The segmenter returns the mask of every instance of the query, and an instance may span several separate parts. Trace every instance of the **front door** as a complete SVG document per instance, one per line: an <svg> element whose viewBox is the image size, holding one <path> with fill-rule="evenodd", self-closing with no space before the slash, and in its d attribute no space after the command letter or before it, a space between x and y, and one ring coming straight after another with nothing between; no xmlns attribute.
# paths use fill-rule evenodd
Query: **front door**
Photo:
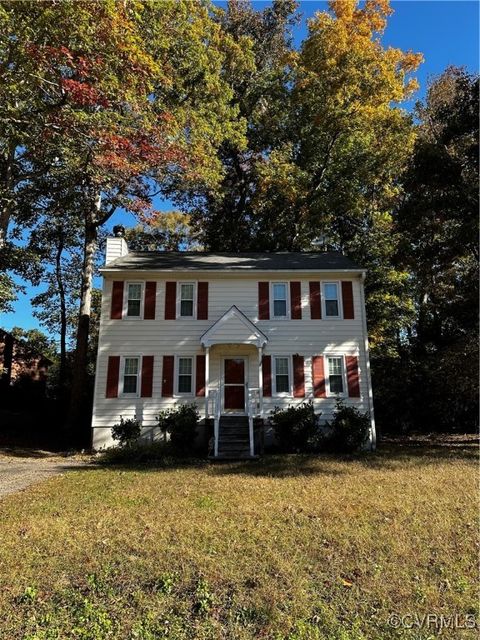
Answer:
<svg viewBox="0 0 480 640"><path fill-rule="evenodd" d="M224 361L224 410L234 412L245 413L245 372L246 370L244 358L226 358Z"/></svg>

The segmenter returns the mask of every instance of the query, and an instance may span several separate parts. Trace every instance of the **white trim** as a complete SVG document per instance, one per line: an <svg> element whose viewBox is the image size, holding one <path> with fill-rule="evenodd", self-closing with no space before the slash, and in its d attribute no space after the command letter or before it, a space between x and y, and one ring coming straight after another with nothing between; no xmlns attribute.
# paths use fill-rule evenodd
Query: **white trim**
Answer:
<svg viewBox="0 0 480 640"><path fill-rule="evenodd" d="M276 355L272 355L272 397L282 398L286 398L293 397L293 372L292 355L282 355L278 354ZM276 387L276 359L279 358L287 359L288 367L288 372L289 392L277 392Z"/></svg>
<svg viewBox="0 0 480 640"><path fill-rule="evenodd" d="M195 320L197 315L197 281L190 280L186 281L181 280L177 280L176 303L176 318L178 319ZM181 315L181 289L182 285L193 285L193 297L192 316L185 316Z"/></svg>
<svg viewBox="0 0 480 640"><path fill-rule="evenodd" d="M118 384L118 397L125 398L137 398L141 397L141 380L142 376L143 354L137 354L125 354L120 356L120 372ZM125 393L123 390L124 385L125 367L125 362L127 358L132 359L136 358L138 360L137 383L137 389L135 393Z"/></svg>
<svg viewBox="0 0 480 640"><path fill-rule="evenodd" d="M174 397L182 398L189 397L195 397L196 387L196 355L186 354L182 354L180 355L176 354L174 362ZM192 360L192 367L191 380L192 384L191 388L191 392L181 392L178 390L179 384L179 360L188 358Z"/></svg>
<svg viewBox="0 0 480 640"><path fill-rule="evenodd" d="M229 310L225 313L213 324L207 330L200 338L200 342L203 347L213 346L215 344L251 344L258 347L263 347L268 341L267 336L240 311L236 305L232 305ZM249 331L255 335L255 338L241 341L235 335L227 341L223 340L219 341L215 341L215 332L233 318L238 319Z"/></svg>
<svg viewBox="0 0 480 640"><path fill-rule="evenodd" d="M135 320L135 321L142 320L144 315L145 293L145 281L133 280L125 281L123 299L122 319ZM140 313L138 316L134 316L128 315L128 291L130 285L141 285L140 306Z"/></svg>
<svg viewBox="0 0 480 640"><path fill-rule="evenodd" d="M253 269L249 268L241 269L218 269L194 269L195 274L199 274L212 277L212 273L216 277L224 275L233 274L237 275L241 273L255 278L255 274L262 273L269 274L283 273L292 275L298 273L314 275L320 273L324 274L333 273L348 273L360 275L366 273L366 269L362 268L356 269L352 268L308 269ZM172 273L187 274L192 273L192 269L188 268L163 269L159 268L151 269L144 269L140 267L135 267L135 269L144 273ZM104 266L98 271L109 273L120 273L124 271L131 274L131 270L120 267L110 267Z"/></svg>
<svg viewBox="0 0 480 640"><path fill-rule="evenodd" d="M334 320L343 319L343 305L342 300L341 281L335 280L324 280L320 281L321 289L322 319L329 320ZM338 315L334 316L330 315L327 315L326 310L325 284L335 284L337 288L337 295Z"/></svg>
<svg viewBox="0 0 480 640"><path fill-rule="evenodd" d="M329 352L325 352L324 355L325 387L326 389L326 397L335 398L348 398L348 384L346 368L345 354L341 354ZM330 375L328 358L337 358L341 359L342 372L343 392L341 393L332 393L330 390Z"/></svg>
<svg viewBox="0 0 480 640"><path fill-rule="evenodd" d="M230 355L225 355L221 357L220 386L220 394L221 410L222 414L233 415L241 415L243 416L247 414L249 374L249 356L241 354L234 354ZM244 359L244 406L243 411L238 411L229 409L225 409L225 397L224 392L226 384L225 381L225 360L235 360L238 359ZM236 386L240 386L239 382Z"/></svg>
<svg viewBox="0 0 480 640"><path fill-rule="evenodd" d="M286 281L270 281L270 293L269 297L270 305L270 319L275 320L290 320L290 307L291 309L290 300L290 283ZM284 285L286 293L285 301L286 307L286 314L283 316L276 316L274 313L274 285Z"/></svg>
<svg viewBox="0 0 480 640"><path fill-rule="evenodd" d="M376 428L374 416L373 395L370 366L368 332L367 328L366 311L364 289L364 285L366 274L363 272L360 284L360 302L362 318L362 324L364 336L364 349L366 365L366 380L368 388L367 396L371 422L370 437L370 445L372 450L376 450Z"/></svg>

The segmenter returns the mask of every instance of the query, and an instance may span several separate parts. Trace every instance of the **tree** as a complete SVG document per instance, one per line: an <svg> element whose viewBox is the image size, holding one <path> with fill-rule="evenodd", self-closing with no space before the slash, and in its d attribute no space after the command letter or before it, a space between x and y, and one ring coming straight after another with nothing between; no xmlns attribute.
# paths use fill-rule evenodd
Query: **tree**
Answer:
<svg viewBox="0 0 480 640"><path fill-rule="evenodd" d="M211 17L209 4L184 1L175 3L131 2L120 4L113 2L66 1L58 4L19 3L18 7L5 2L3 9L9 18L13 35L17 39L16 26L29 23L29 36L21 44L27 56L33 59L42 81L40 88L45 102L56 107L46 111L39 135L26 141L26 155L31 166L30 181L40 175L44 184L60 185L68 191L69 213L83 224L84 246L80 306L70 423L76 423L85 383L94 258L98 230L120 206L137 213L150 208L155 183L161 187L179 180L216 185L222 169L216 158L215 148L226 139L241 145L244 126L231 102L231 93L221 73L225 64L248 65L248 42L244 39L237 43L226 37ZM24 70L18 65L17 76Z"/></svg>
<svg viewBox="0 0 480 640"><path fill-rule="evenodd" d="M294 14L297 4L294 0L275 0L271 5L257 12L247 0L232 0L224 11L218 11L216 18L223 32L236 41L246 38L251 42L255 63L247 70L239 69L238 65L227 65L225 78L234 93L232 99L241 116L248 123L245 146L241 146L234 140L226 140L219 146L216 157L222 168L223 178L220 186L213 189L209 184L197 185L186 182L176 183L171 195L190 212L193 226L201 244L211 250L247 250L257 243L256 221L253 200L258 182L258 172L264 156L269 154L283 144L288 132L290 83L292 79L291 59L292 47L290 30L299 17Z"/></svg>
<svg viewBox="0 0 480 640"><path fill-rule="evenodd" d="M426 101L417 105L418 135L413 155L404 181L405 197L396 217L402 240L399 252L399 264L410 273L410 286L415 304L415 320L411 327L409 345L409 392L415 399L415 415L408 418L411 423L424 428L462 428L475 426L478 415L477 371L478 301L478 140L479 78L462 69L450 67L430 84Z"/></svg>
<svg viewBox="0 0 480 640"><path fill-rule="evenodd" d="M161 250L165 251L198 250L200 246L192 229L190 215L178 211L160 212L154 212L143 219L142 223L132 228L127 229L125 237L130 250L149 251Z"/></svg>

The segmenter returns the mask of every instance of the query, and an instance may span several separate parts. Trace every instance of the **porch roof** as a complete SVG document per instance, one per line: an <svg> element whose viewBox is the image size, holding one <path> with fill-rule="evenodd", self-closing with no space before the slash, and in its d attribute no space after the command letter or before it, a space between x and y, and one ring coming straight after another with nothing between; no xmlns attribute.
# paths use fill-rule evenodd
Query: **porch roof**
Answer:
<svg viewBox="0 0 480 640"><path fill-rule="evenodd" d="M268 337L244 314L234 305L225 313L201 336L200 340L203 347L209 347L215 344L250 344L259 348L264 347L268 341Z"/></svg>

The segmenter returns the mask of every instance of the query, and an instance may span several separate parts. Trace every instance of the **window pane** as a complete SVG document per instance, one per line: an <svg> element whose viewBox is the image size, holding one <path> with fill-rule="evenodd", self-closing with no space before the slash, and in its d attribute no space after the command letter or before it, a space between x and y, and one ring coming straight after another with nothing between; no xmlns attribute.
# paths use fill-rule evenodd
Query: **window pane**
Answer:
<svg viewBox="0 0 480 640"><path fill-rule="evenodd" d="M179 375L178 390L181 393L190 393L191 391L191 375Z"/></svg>
<svg viewBox="0 0 480 640"><path fill-rule="evenodd" d="M124 371L125 375L136 375L138 372L138 358L126 358L125 361L125 369Z"/></svg>
<svg viewBox="0 0 480 640"><path fill-rule="evenodd" d="M192 359L190 358L180 358L179 361L179 374L184 375L190 375L192 372Z"/></svg>
<svg viewBox="0 0 480 640"><path fill-rule="evenodd" d="M330 375L330 392L333 393L343 393L343 379L341 375Z"/></svg>
<svg viewBox="0 0 480 640"><path fill-rule="evenodd" d="M128 293L128 299L136 299L140 300L141 298L141 284L129 284Z"/></svg>
<svg viewBox="0 0 480 640"><path fill-rule="evenodd" d="M336 300L338 299L337 288L337 284L333 283L327 283L324 285L324 289L325 299L328 300Z"/></svg>
<svg viewBox="0 0 480 640"><path fill-rule="evenodd" d="M287 315L287 311L286 302L285 300L274 300L274 316L277 317L283 317Z"/></svg>
<svg viewBox="0 0 480 640"><path fill-rule="evenodd" d="M277 375L282 374L286 374L288 377L288 358L277 358L275 359L276 367L276 373Z"/></svg>
<svg viewBox="0 0 480 640"><path fill-rule="evenodd" d="M284 374L280 375L276 375L276 389L277 393L289 392L289 380L288 375L282 375Z"/></svg>
<svg viewBox="0 0 480 640"><path fill-rule="evenodd" d="M129 298L128 302L127 315L130 316L140 316L140 300L130 300Z"/></svg>
<svg viewBox="0 0 480 640"><path fill-rule="evenodd" d="M182 284L181 287L181 300L193 300L193 296L194 290L193 284Z"/></svg>
<svg viewBox="0 0 480 640"><path fill-rule="evenodd" d="M329 365L329 374L331 375L336 374L341 375L342 373L342 358L340 357L333 357L328 359Z"/></svg>
<svg viewBox="0 0 480 640"><path fill-rule="evenodd" d="M181 301L180 310L180 315L183 316L189 317L193 317L193 301L191 300L183 300Z"/></svg>
<svg viewBox="0 0 480 640"><path fill-rule="evenodd" d="M273 287L273 296L274 300L286 300L286 285L284 284L274 284Z"/></svg>
<svg viewBox="0 0 480 640"><path fill-rule="evenodd" d="M137 389L137 376L127 375L125 375L124 378L123 392L126 393L136 393Z"/></svg>
<svg viewBox="0 0 480 640"><path fill-rule="evenodd" d="M337 300L326 300L325 303L326 315L329 316L337 316L339 315L338 308L338 304Z"/></svg>

